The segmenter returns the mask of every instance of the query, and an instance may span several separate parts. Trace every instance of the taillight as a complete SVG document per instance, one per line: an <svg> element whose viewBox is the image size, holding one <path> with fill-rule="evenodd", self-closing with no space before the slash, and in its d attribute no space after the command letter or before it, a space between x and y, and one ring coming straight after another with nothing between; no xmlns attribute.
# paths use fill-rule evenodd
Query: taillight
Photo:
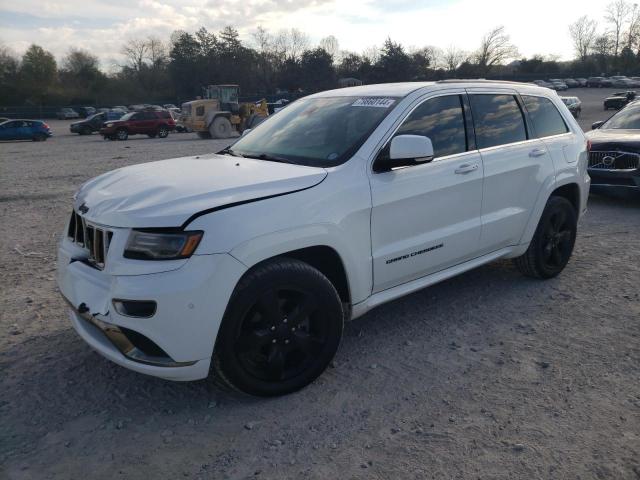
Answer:
<svg viewBox="0 0 640 480"><path fill-rule="evenodd" d="M42 124L43 128L44 128L48 130L50 129L49 125L45 123Z"/></svg>

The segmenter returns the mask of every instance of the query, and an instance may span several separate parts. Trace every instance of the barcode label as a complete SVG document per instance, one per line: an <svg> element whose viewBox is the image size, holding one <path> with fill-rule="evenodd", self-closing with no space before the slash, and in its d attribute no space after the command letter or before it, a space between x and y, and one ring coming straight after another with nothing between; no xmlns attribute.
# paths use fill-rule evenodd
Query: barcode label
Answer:
<svg viewBox="0 0 640 480"><path fill-rule="evenodd" d="M360 98L353 103L352 106L361 107L372 107L387 108L395 103L395 99L389 98Z"/></svg>

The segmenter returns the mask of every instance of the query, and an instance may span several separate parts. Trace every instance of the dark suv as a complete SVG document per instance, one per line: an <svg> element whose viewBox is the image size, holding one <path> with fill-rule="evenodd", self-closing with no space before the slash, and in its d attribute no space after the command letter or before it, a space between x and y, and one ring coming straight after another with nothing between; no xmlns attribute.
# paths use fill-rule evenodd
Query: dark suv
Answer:
<svg viewBox="0 0 640 480"><path fill-rule="evenodd" d="M151 138L157 137L164 138L168 136L169 132L175 129L175 122L168 111L164 110L158 111L148 110L128 113L118 120L114 121L107 121L100 130L99 132L105 139L114 140L127 140L129 135L141 134L145 134Z"/></svg>

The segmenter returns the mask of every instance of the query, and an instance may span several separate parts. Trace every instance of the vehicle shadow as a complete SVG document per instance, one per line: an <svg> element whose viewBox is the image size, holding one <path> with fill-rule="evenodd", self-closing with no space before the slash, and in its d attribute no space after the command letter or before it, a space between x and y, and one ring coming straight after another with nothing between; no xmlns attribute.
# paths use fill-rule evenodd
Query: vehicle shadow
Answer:
<svg viewBox="0 0 640 480"><path fill-rule="evenodd" d="M267 399L246 396L220 388L211 380L183 383L166 381L132 372L113 364L92 351L71 328L34 337L13 345L0 356L0 387L4 398L0 403L0 422L9 441L0 441L0 457L10 451L30 452L41 438L52 428L51 419L55 419L55 428L63 430L79 417L92 417L101 428L116 429L121 422L140 427L152 421L158 431L169 428L180 430L176 424L191 428L188 422L205 423L215 430L236 429L253 420L266 421L272 416L292 416L303 415L291 405L306 405L320 411L337 396L358 394L358 383L366 382L372 362L384 364L392 371L395 363L413 363L411 349L398 354L399 346L410 341L433 358L449 356L451 338L464 338L460 342L473 341L464 339L466 329L478 329L477 309L486 307L485 319L490 318L498 327L515 323L515 318L500 314L502 307L494 292L516 298L526 291L541 291L540 283L522 278L509 261L498 261L379 307L360 318L346 324L342 343L334 364L316 382L299 392L286 397ZM406 381L391 374L382 380L389 391L401 391ZM551 280L544 288L551 288L559 280ZM65 315L62 305L57 311ZM439 375L436 370L426 375Z"/></svg>

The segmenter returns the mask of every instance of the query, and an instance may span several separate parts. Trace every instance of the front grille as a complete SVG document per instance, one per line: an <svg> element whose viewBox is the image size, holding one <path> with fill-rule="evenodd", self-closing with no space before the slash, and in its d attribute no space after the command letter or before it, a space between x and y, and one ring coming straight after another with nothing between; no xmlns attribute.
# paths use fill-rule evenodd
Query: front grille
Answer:
<svg viewBox="0 0 640 480"><path fill-rule="evenodd" d="M68 237L75 243L87 250L88 255L87 262L91 265L99 269L104 269L108 251L113 234L111 231L100 228L85 221L86 220L73 210L70 221L68 232Z"/></svg>
<svg viewBox="0 0 640 480"><path fill-rule="evenodd" d="M640 154L631 152L611 151L591 151L589 154L589 168L596 169L619 170L631 170L639 168L640 162Z"/></svg>

